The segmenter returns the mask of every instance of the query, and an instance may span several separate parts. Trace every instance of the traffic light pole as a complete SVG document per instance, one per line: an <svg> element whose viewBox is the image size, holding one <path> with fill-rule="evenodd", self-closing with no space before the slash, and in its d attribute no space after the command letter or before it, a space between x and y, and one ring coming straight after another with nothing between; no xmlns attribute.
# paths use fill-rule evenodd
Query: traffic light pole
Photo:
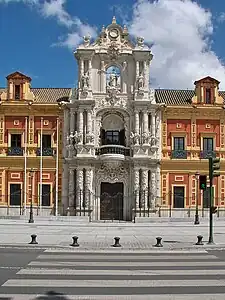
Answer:
<svg viewBox="0 0 225 300"><path fill-rule="evenodd" d="M210 178L210 188L209 193L210 199L210 203L209 220L209 237L208 244L214 244L213 237L213 215L212 211L213 203L213 195L212 191L213 187L213 180L214 179Z"/></svg>

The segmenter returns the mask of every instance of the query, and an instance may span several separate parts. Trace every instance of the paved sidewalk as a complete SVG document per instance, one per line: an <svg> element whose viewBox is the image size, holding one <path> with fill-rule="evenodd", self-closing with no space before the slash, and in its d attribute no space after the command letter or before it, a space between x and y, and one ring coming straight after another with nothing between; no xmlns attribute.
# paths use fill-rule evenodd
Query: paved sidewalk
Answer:
<svg viewBox="0 0 225 300"><path fill-rule="evenodd" d="M113 222L103 223L99 222L93 223L66 222L52 221L40 219L36 219L34 224L29 224L27 220L14 220L0 219L0 246L9 245L29 245L31 233L37 235L38 246L69 247L72 242L72 236L79 236L78 241L80 245L79 249L110 249L114 241L114 237L119 236L123 249L145 250L149 249L153 249L153 246L156 242L156 237L162 237L163 245L163 249L182 249L209 248L207 244L208 238L208 219L201 220L200 225L194 225L193 220L178 222L165 222L161 223L157 222L136 224L132 223L119 223ZM225 248L225 220L219 219L214 219L214 239L215 245L210 246L210 248L216 247ZM203 235L204 246L196 246L197 235Z"/></svg>

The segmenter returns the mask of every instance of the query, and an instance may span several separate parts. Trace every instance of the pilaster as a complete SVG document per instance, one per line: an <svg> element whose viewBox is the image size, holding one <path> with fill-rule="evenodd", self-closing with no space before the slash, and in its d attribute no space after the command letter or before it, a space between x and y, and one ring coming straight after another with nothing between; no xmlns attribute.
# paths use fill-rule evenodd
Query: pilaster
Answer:
<svg viewBox="0 0 225 300"><path fill-rule="evenodd" d="M29 145L33 145L34 143L34 116L29 116L29 134L28 141Z"/></svg>

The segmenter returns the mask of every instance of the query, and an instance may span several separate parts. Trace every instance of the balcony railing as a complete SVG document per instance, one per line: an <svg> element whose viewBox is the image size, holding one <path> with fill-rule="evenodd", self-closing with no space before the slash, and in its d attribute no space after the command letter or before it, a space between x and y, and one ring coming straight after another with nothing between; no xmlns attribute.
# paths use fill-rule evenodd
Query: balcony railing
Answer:
<svg viewBox="0 0 225 300"><path fill-rule="evenodd" d="M104 145L97 149L96 150L96 155L112 154L116 154L126 156L130 156L130 148L127 148L123 146L117 145Z"/></svg>
<svg viewBox="0 0 225 300"><path fill-rule="evenodd" d="M50 148L44 148L43 146L42 151L42 156L52 156L54 155L54 151L53 148L48 147ZM36 154L38 155L36 156L41 156L41 148L38 148Z"/></svg>
<svg viewBox="0 0 225 300"><path fill-rule="evenodd" d="M187 159L187 150L173 150L172 153L172 159Z"/></svg>
<svg viewBox="0 0 225 300"><path fill-rule="evenodd" d="M8 147L8 155L11 156L23 156L23 148L19 147Z"/></svg>
<svg viewBox="0 0 225 300"><path fill-rule="evenodd" d="M215 151L211 151L205 150L207 151L201 151L200 154L200 158L203 159L207 159L211 157L214 158L216 157L216 152Z"/></svg>

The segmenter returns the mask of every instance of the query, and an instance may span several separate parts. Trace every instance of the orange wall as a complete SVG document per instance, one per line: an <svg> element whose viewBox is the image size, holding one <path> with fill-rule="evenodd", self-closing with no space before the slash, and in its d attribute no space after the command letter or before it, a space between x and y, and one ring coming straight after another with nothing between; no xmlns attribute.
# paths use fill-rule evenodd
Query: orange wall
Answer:
<svg viewBox="0 0 225 300"><path fill-rule="evenodd" d="M171 146L171 134L174 132L186 132L187 134L187 146L190 146L191 144L191 138L190 134L191 130L191 120L184 120L168 119L167 122L167 145L170 146ZM180 124L181 126L181 128L177 128L177 124Z"/></svg>

